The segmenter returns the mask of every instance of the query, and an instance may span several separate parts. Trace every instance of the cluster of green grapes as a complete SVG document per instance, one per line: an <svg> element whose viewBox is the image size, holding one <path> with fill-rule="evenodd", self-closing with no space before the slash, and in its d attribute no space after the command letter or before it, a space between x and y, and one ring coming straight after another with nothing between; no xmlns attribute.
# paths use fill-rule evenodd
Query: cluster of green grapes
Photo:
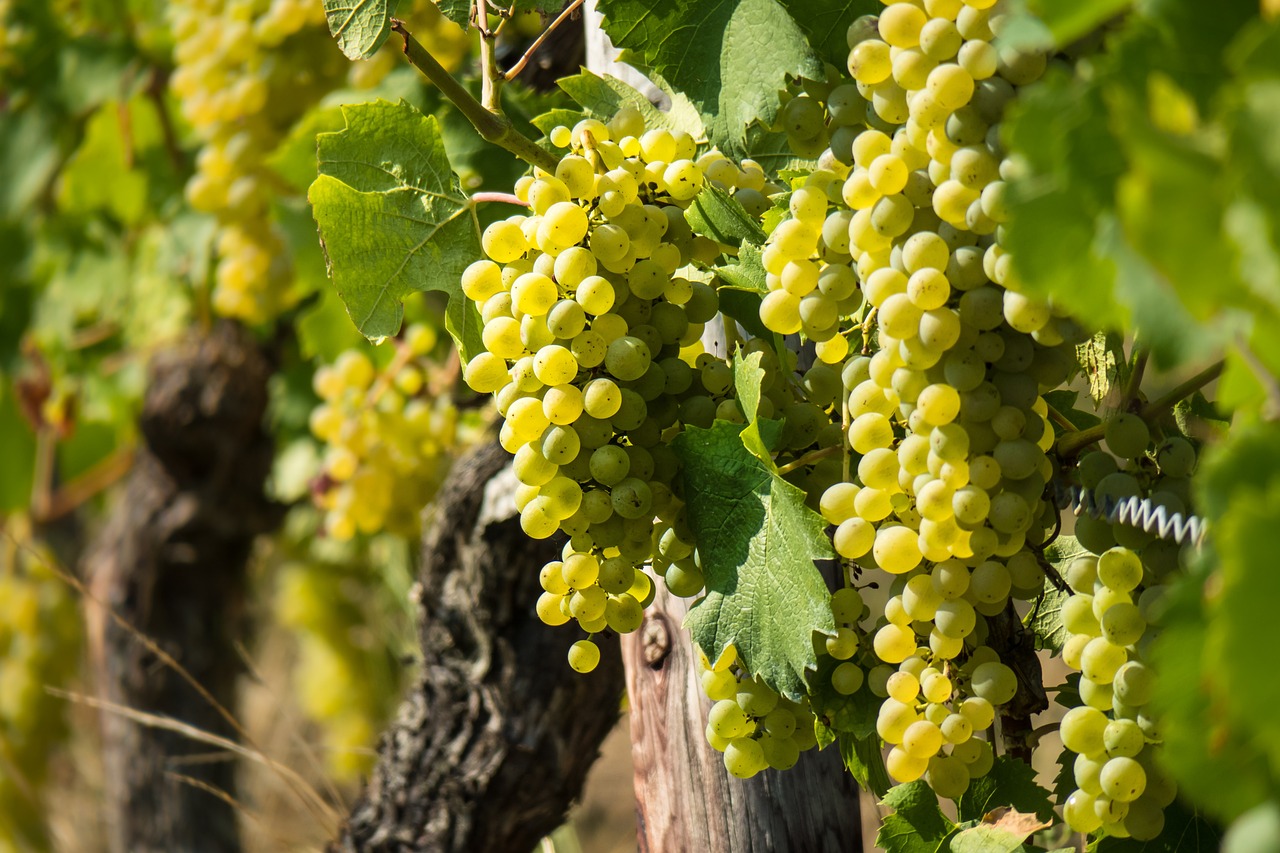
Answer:
<svg viewBox="0 0 1280 853"><path fill-rule="evenodd" d="M221 222L213 306L219 314L252 322L268 321L289 304L289 275L282 240L269 223L269 207L275 191L266 161L294 118L328 87L315 85L321 63L294 64L300 60L281 51L283 41L307 29L316 40L326 35L323 5L309 0L175 0L168 12L174 39L175 68L170 83L185 116L202 142L194 174L186 186L187 201L197 210L216 214Z"/></svg>
<svg viewBox="0 0 1280 853"><path fill-rule="evenodd" d="M1154 509L1163 508L1168 517L1177 512L1185 518L1192 507L1191 473L1196 469L1197 451L1188 439L1175 435L1164 439L1154 446L1148 425L1138 415L1123 413L1108 419L1105 425L1106 450L1095 450L1082 456L1077 463L1075 473L1080 485L1089 490L1094 504L1104 510L1127 498L1141 498ZM1081 545L1098 555L1117 544L1138 551L1149 571L1158 579L1178 568L1181 548L1174 540L1159 538L1154 531L1085 514L1077 520L1075 534Z"/></svg>
<svg viewBox="0 0 1280 853"><path fill-rule="evenodd" d="M69 586L51 571L52 554L31 550L26 537L16 530L18 520L11 517L0 558L0 686L0 767L0 851L43 849L47 844L42 818L46 811L38 807L49 769L49 756L67 735L66 701L47 692L46 686L66 686L77 674L80 657L81 631L78 607Z"/></svg>
<svg viewBox="0 0 1280 853"><path fill-rule="evenodd" d="M1158 837L1164 826L1163 810L1175 799L1176 786L1158 762L1159 730L1148 709L1157 675L1143 657L1152 632L1146 629L1158 616L1163 587L1154 581L1136 552L1117 545L1097 557L1080 557L1068 567L1067 580L1074 592L1063 605L1063 624L1072 634L1062 650L1065 663L1082 673L1079 685L1083 705L1069 710L1059 726L1064 747L1077 754L1073 769L1077 788L1063 804L1063 817L1073 830L1087 834L1101 829L1109 835L1146 841Z"/></svg>
<svg viewBox="0 0 1280 853"><path fill-rule="evenodd" d="M766 768L788 770L796 764L801 753L816 746L815 718L807 700L792 702L743 670L734 646L730 645L713 665L699 648L697 658L700 681L705 694L714 702L709 712L705 735L710 745L722 754L728 773L739 778L750 778Z"/></svg>
<svg viewBox="0 0 1280 853"><path fill-rule="evenodd" d="M671 490L679 464L667 442L683 423L707 426L733 409L731 368L701 348L703 325L718 313L717 292L705 282L676 273L696 260L707 263L719 255L719 245L693 234L682 213L710 177L737 185L744 171L714 151L695 159L696 143L687 134L645 129L640 113L627 107L606 124L592 119L550 131L551 144L568 150L552 174L540 170L516 183L516 193L532 210L489 225L481 240L486 257L465 270L461 288L482 312L485 350L466 365L465 380L475 391L494 394L503 422L499 442L513 454L522 529L539 540L561 530L569 536L562 558L545 566L537 612L549 625L575 621L589 633L636 630L653 586L641 568L651 560L675 595L692 596L703 590L703 577L681 501ZM598 663L598 650L589 638L574 645L569 658L573 668L588 672ZM744 179L763 186L761 172Z"/></svg>
<svg viewBox="0 0 1280 853"><path fill-rule="evenodd" d="M829 139L815 171L789 196L789 217L774 228L763 253L769 291L760 308L768 329L813 340L820 363L840 366L851 477L826 489L821 510L834 527L834 546L855 572L887 572L890 597L872 627L868 689L885 698L877 727L890 749L888 772L901 783L924 777L942 796L957 797L990 765L990 745L975 738L1019 691L1015 674L986 643L986 619L1006 613L1011 598L1034 599L1045 580L1034 549L1057 521L1057 509L1043 499L1054 436L1042 394L1070 375L1080 330L1050 305L1020 293L1000 236L1005 213L1003 171L1012 168L999 144L999 120L1017 89L1043 74L1046 58L999 46L1000 11L986 0L889 3L878 19L861 19L849 29L851 82L813 86L787 103L783 117L789 137Z"/></svg>
<svg viewBox="0 0 1280 853"><path fill-rule="evenodd" d="M367 535L383 531L414 538L421 527L419 513L439 488L458 449L475 439L478 430L461 421L448 396L432 394L433 363L430 356L437 348L437 333L428 325L418 323L408 328L388 363L379 368L360 348L344 351L333 364L320 367L313 376L314 389L323 402L310 413L311 433L326 444L322 472L313 485L314 502L325 511L324 532L339 541L350 540L357 532Z"/></svg>
<svg viewBox="0 0 1280 853"><path fill-rule="evenodd" d="M328 554L329 558L312 552L305 559L282 566L273 605L279 622L297 638L299 659L293 673L295 693L304 714L321 728L327 768L338 779L354 781L371 768L377 736L395 703L403 670L389 645L388 621L403 611L380 581L363 553Z"/></svg>

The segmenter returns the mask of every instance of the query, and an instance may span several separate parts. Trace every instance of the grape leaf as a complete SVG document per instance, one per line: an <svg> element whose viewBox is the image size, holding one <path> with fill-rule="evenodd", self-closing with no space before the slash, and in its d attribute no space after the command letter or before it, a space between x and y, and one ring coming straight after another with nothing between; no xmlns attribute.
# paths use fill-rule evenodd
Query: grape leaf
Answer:
<svg viewBox="0 0 1280 853"><path fill-rule="evenodd" d="M880 738L874 734L863 738L849 733L841 733L838 738L841 755L846 767L861 787L881 797L885 796L892 784L885 767Z"/></svg>
<svg viewBox="0 0 1280 853"><path fill-rule="evenodd" d="M763 325L759 315L762 299L760 295L754 292L723 287L719 292L720 308L724 316L735 321L745 330L754 337L767 338L773 334Z"/></svg>
<svg viewBox="0 0 1280 853"><path fill-rule="evenodd" d="M335 285L359 331L371 340L397 333L403 317L402 298L414 292L439 289L450 296L445 323L465 361L482 349L479 312L460 290L460 275L468 264L481 256L475 210L450 168L435 118L423 115L409 104L380 101L343 108L346 130L318 135L320 174L308 192Z"/></svg>
<svg viewBox="0 0 1280 853"><path fill-rule="evenodd" d="M614 44L624 50L624 60L656 72L689 97L706 119L710 140L732 154L742 154L746 148L746 128L754 122L774 123L779 109L779 94L786 74L822 79L822 66L797 23L776 0L705 0L696 4L673 0L603 0L597 6L604 16L604 28Z"/></svg>
<svg viewBox="0 0 1280 853"><path fill-rule="evenodd" d="M740 248L736 262L714 268L715 274L732 288L764 294L769 292L766 281L766 272L763 266L761 249L749 242L744 242Z"/></svg>
<svg viewBox="0 0 1280 853"><path fill-rule="evenodd" d="M1012 853L1023 849L1023 843L1032 834L1051 825L1051 821L1042 820L1035 815L1021 813L1015 809L1001 808L988 814L976 825L961 830L950 839L950 850L954 853Z"/></svg>
<svg viewBox="0 0 1280 853"><path fill-rule="evenodd" d="M1062 803L1077 789L1074 772L1075 753L1063 748L1056 761L1058 771L1054 778L1053 789L1052 793L1055 800Z"/></svg>
<svg viewBox="0 0 1280 853"><path fill-rule="evenodd" d="M778 446L784 427L783 421L776 419L759 419L758 414L764 371L760 366L763 356L759 352L744 356L740 349L734 354L733 367L735 394L747 423L741 434L743 445L772 471L774 466L770 451Z"/></svg>
<svg viewBox="0 0 1280 853"><path fill-rule="evenodd" d="M709 429L689 427L671 443L683 464L682 476L690 528L697 540L707 584L707 595L692 606L685 622L694 639L711 660L716 660L728 644L734 644L746 669L779 692L798 700L805 692L805 671L817 666L812 640L813 631L834 634L828 589L813 560L833 557L823 519L805 505L805 495L745 449L742 439L743 425L718 421Z"/></svg>
<svg viewBox="0 0 1280 853"><path fill-rule="evenodd" d="M1129 365L1124 353L1122 336L1109 332L1100 332L1076 346L1076 357L1089 384L1089 394L1096 407L1101 406L1110 394L1113 387L1124 384L1128 378Z"/></svg>
<svg viewBox="0 0 1280 853"><path fill-rule="evenodd" d="M739 202L719 187L709 184L698 193L683 215L694 232L723 244L735 245L744 244L762 244L767 237L758 222L747 212Z"/></svg>
<svg viewBox="0 0 1280 853"><path fill-rule="evenodd" d="M696 139L702 138L706 132L698 110L684 94L670 91L660 76L653 82L671 98L671 108L665 111L657 109L645 95L623 81L611 76L601 76L585 69L581 74L566 77L557 81L557 86L585 110L587 116L606 121L624 107L631 107L639 111L647 129L659 128L686 133ZM554 110L533 120L534 125L545 133L558 124L571 126L582 116L569 110Z"/></svg>
<svg viewBox="0 0 1280 853"><path fill-rule="evenodd" d="M848 28L858 17L868 14L877 14L883 6L875 0L846 0L842 2L831 2L827 0L779 0L806 35L815 51L826 61L843 70L847 65L849 50L847 39Z"/></svg>
<svg viewBox="0 0 1280 853"><path fill-rule="evenodd" d="M1024 625L1033 633L1036 650L1050 650L1054 653L1060 653L1070 633L1062 622L1062 607L1071 593L1053 588L1049 588L1042 594L1033 611L1029 613L1024 621Z"/></svg>
<svg viewBox="0 0 1280 853"><path fill-rule="evenodd" d="M933 853L940 849L940 845L955 829L955 825L944 815L939 807L937 797L924 781L919 781L898 785L889 790L880 804L894 809L894 813L885 817L876 836L876 846L890 853Z"/></svg>
<svg viewBox="0 0 1280 853"><path fill-rule="evenodd" d="M1064 46L1079 38L1088 34L1132 5L1132 0L1087 0L1083 2L1059 3L1048 0L1032 0L1027 5L1027 10L1051 36L1055 45Z"/></svg>
<svg viewBox="0 0 1280 853"><path fill-rule="evenodd" d="M148 212L148 182L146 173L135 165L135 151L160 140L160 124L154 107L150 101L139 98L125 104L115 101L107 101L90 117L83 141L64 168L61 177L58 199L61 209L76 213L107 212L126 225L137 225Z"/></svg>
<svg viewBox="0 0 1280 853"><path fill-rule="evenodd" d="M391 32L391 22L398 0L322 0L329 29L345 56L352 60L368 59L381 47Z"/></svg>
<svg viewBox="0 0 1280 853"><path fill-rule="evenodd" d="M1049 798L1049 793L1037 784L1035 770L1024 761L1006 755L997 758L992 769L987 775L973 780L957 804L957 812L960 820L979 820L987 813L1000 806L1009 806L1021 812L1032 813L1045 820L1052 820L1053 805Z"/></svg>

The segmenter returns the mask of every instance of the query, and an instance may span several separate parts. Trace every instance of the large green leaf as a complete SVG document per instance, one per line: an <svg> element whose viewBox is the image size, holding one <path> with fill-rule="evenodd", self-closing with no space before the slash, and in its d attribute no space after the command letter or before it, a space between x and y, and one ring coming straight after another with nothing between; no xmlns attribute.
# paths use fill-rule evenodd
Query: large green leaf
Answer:
<svg viewBox="0 0 1280 853"><path fill-rule="evenodd" d="M943 841L957 828L942 812L939 807L937 797L923 780L892 787L881 803L895 810L884 819L876 838L877 847L891 853L936 853Z"/></svg>
<svg viewBox="0 0 1280 853"><path fill-rule="evenodd" d="M878 13L884 6L877 0L779 0L807 36L811 45L823 59L841 69L846 68L849 51L846 33L854 20L863 15Z"/></svg>
<svg viewBox="0 0 1280 853"><path fill-rule="evenodd" d="M1053 805L1049 798L1049 793L1037 784L1035 771L1025 761L1005 755L997 758L991 771L984 776L974 780L958 802L957 812L960 820L978 820L992 810L1000 806L1009 806L1021 812L1032 813L1045 820L1053 819Z"/></svg>
<svg viewBox="0 0 1280 853"><path fill-rule="evenodd" d="M378 102L343 108L347 129L318 136L320 174L308 193L336 288L361 334L373 339L397 333L402 322L402 298L417 291L440 290L450 295L446 324L465 360L481 350L480 315L460 290L460 276L466 266L481 256L478 227L473 206L451 170L436 121L406 103Z"/></svg>
<svg viewBox="0 0 1280 853"><path fill-rule="evenodd" d="M766 236L758 221L748 213L739 202L719 187L709 184L700 191L683 215L693 231L723 244L737 245L742 243L763 244Z"/></svg>
<svg viewBox="0 0 1280 853"><path fill-rule="evenodd" d="M865 737L845 733L840 735L838 739L841 756L847 768L862 788L882 797L887 793L892 784L886 770L882 752L882 743L878 735L873 734Z"/></svg>
<svg viewBox="0 0 1280 853"><path fill-rule="evenodd" d="M743 425L717 421L711 429L687 428L671 445L683 463L682 475L689 525L697 540L708 593L692 606L686 622L694 639L711 660L717 659L727 645L734 644L746 669L780 692L796 700L805 693L805 671L817 667L812 638L813 631L835 633L827 586L813 561L833 556L823 519L805 506L805 494L778 476L770 466L749 452L742 442Z"/></svg>
<svg viewBox="0 0 1280 853"><path fill-rule="evenodd" d="M779 110L779 94L786 74L822 79L823 68L800 27L778 0L703 0L697 3L677 0L603 0L597 5L605 17L604 27L614 44L626 51L623 57L657 73L690 98L706 118L710 139L734 155L746 151L746 128L756 121L772 124Z"/></svg>
<svg viewBox="0 0 1280 853"><path fill-rule="evenodd" d="M330 31L342 51L349 59L360 60L369 58L380 48L390 34L391 19L399 0L323 0L326 17Z"/></svg>

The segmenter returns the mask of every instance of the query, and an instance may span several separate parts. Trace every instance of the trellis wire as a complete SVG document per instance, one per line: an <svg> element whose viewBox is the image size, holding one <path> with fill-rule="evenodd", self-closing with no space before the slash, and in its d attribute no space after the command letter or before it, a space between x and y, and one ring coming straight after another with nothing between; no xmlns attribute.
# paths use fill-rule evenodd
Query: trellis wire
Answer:
<svg viewBox="0 0 1280 853"><path fill-rule="evenodd" d="M1149 498L1129 497L1117 500L1108 496L1097 498L1090 490L1055 477L1050 485L1054 502L1062 510L1070 509L1076 516L1085 515L1112 523L1120 523L1141 529L1160 538L1199 547L1205 535L1207 522L1194 514L1170 513L1166 507L1155 504Z"/></svg>

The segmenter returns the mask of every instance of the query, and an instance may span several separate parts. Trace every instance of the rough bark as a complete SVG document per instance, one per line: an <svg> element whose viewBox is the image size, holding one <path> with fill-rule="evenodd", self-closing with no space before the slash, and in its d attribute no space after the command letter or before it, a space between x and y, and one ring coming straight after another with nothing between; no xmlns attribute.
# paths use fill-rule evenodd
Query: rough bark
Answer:
<svg viewBox="0 0 1280 853"><path fill-rule="evenodd" d="M380 744L378 762L370 782L331 850L345 851L528 851L565 819L605 736L618 718L623 685L621 659L616 642L601 642L602 659L596 671L583 677L566 666L567 647L579 637L571 629L546 627L534 613L540 566L558 555L562 540L533 541L522 532L511 495L515 485L508 454L490 444L458 462L436 503L435 518L429 521L416 595L421 610L422 672Z"/></svg>
<svg viewBox="0 0 1280 853"><path fill-rule="evenodd" d="M709 702L701 692L691 642L682 627L687 602L669 595L659 583L659 591L640 631L622 640L631 712L632 749L639 823L638 838L641 853L683 850L704 853L799 853L803 851L861 851L863 834L857 786L833 748L805 753L795 767L783 773L768 770L747 781L729 776L720 755L707 744L704 732Z"/></svg>
<svg viewBox="0 0 1280 853"><path fill-rule="evenodd" d="M262 428L271 366L251 337L240 326L225 322L210 333L155 356L140 423L143 441L123 491L103 531L88 551L85 568L95 599L171 656L224 707L233 708L238 658L233 648L243 591L246 563L254 537L276 524L280 513L264 499L263 487L272 459L272 443ZM237 816L230 805L177 775L234 795L234 763L190 760L211 750L176 733L141 726L119 714L105 710L102 720L105 791L110 848L121 853L238 851ZM91 635L100 693L105 702L182 721L193 727L224 736L234 735L217 711L122 624L98 608L90 608Z"/></svg>

